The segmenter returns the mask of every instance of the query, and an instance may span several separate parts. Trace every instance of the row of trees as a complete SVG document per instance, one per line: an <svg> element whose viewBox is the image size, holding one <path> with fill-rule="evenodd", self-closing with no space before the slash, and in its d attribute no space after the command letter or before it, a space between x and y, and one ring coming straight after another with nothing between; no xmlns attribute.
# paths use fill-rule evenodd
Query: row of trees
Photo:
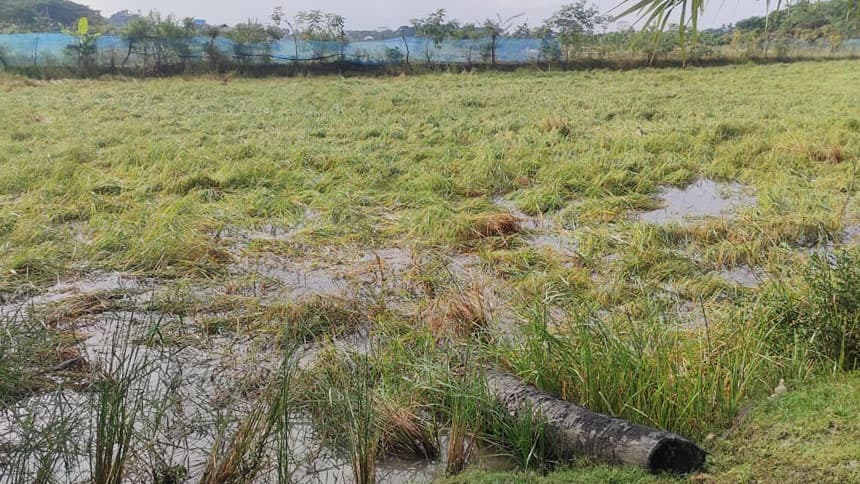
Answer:
<svg viewBox="0 0 860 484"><path fill-rule="evenodd" d="M611 18L600 14L596 6L588 4L585 0L580 0L563 6L540 26L532 30L527 23L518 24L514 23L521 15L505 18L499 15L489 17L479 24L472 23L460 24L457 20L447 19L445 9L440 9L424 17L411 20L412 26L417 34L432 40L432 47L438 51L446 39L485 42L480 44L482 59L495 65L497 60L496 50L498 38L505 36L520 38L538 38L543 39L541 54L546 60L557 60L563 55L566 60L582 48L587 38L594 35L596 30L609 24ZM433 58L433 49L427 46L424 52L425 62L430 63Z"/></svg>
<svg viewBox="0 0 860 484"><path fill-rule="evenodd" d="M290 35L296 42L295 60L299 59L298 40L338 41L346 45L345 20L342 16L316 10L301 12L293 19L288 18L280 7L274 10L269 24L251 20L230 27L224 26L198 25L192 18L178 19L172 16L163 16L155 11L145 15L127 15L118 33L126 41L127 50L119 64L124 68L132 58L143 59L144 67L150 66L157 70L165 66L186 63L191 60L207 60L215 69L220 64L230 61L230 53L224 51L219 43L220 38L232 40L232 57L241 63L271 62L273 44ZM195 39L206 39L201 53L193 49Z"/></svg>
<svg viewBox="0 0 860 484"><path fill-rule="evenodd" d="M302 11L290 18L280 6L273 11L267 24L252 19L234 26L197 26L191 18L179 19L154 12L147 15L131 15L125 12L120 34L129 45L120 65L125 66L133 56L144 59L144 64L157 68L201 56L190 51L193 37L203 37L207 39L202 56L214 65L230 60L218 45L220 37L232 40L232 57L242 63L268 63L274 59L273 46L284 38L292 39L295 50L288 60L301 61L343 57L350 38L345 28L346 21L343 16L318 10ZM387 61L410 63L410 49L407 36L416 35L428 39L421 55L429 65L439 58L444 41L458 41L466 50L469 63L478 59L495 65L497 61L497 42L500 37L507 36L544 39L541 53L546 60L568 59L585 44L584 39L594 34L596 29L607 24L609 19L600 15L596 7L588 5L585 0L579 0L563 7L534 31L527 24L514 25L519 16L504 18L498 15L487 19L480 23L461 23L447 17L445 10L438 10L424 17L413 19L410 26L402 27L397 31L402 38L405 55L397 48L387 52ZM298 50L301 40L314 48L303 57Z"/></svg>
<svg viewBox="0 0 860 484"><path fill-rule="evenodd" d="M771 46L779 53L790 45L790 39L824 40L835 50L846 37L860 35L860 18L856 7L859 0L833 0L812 3L804 0L776 1L774 10L764 17L754 17L720 29L698 32L697 19L705 2L701 0L618 0L631 6L625 14L640 13L645 22L642 30L607 31L611 20L586 0L578 0L561 8L535 28L519 20L520 16L504 17L497 15L478 22L463 23L448 17L445 10L437 10L423 17L412 19L409 25L379 34L384 37L401 36L401 45L388 48L384 61L410 64L413 51L428 65L443 61L443 46L452 45L468 64L477 61L495 65L498 61L500 38L540 39L539 61L569 60L584 55L602 57L633 56L668 57L680 51L685 59L690 55L705 56L722 47L736 48L752 55L766 55ZM346 45L357 36L345 30L344 16L318 10L302 11L291 17L278 6L266 22L250 20L231 27L200 25L190 18L183 19L152 13L145 15L121 12L111 18L119 26L113 27L126 41L127 48L118 56L114 50L109 57L112 64L127 66L130 61L157 69L196 60L209 62L213 67L233 61L243 64L269 63L275 59L275 44L286 38L293 41L294 52L279 59L297 61L345 58ZM77 56L82 66L95 64L95 39L107 24L101 19L84 36L71 31L80 41L69 49ZM46 10L44 14L62 15L79 10ZM22 5L36 0L7 0ZM63 2L76 5L66 0L37 0L41 2ZM7 62L0 51L0 67ZM362 59L362 54L353 50L353 55ZM414 37L426 39L416 44ZM668 22L680 18L680 23Z"/></svg>

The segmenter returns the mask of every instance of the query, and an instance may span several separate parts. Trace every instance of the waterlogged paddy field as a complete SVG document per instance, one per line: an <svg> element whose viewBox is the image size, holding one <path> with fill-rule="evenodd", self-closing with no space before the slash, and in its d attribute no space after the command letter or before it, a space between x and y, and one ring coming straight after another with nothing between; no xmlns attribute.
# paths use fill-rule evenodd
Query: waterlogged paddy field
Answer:
<svg viewBox="0 0 860 484"><path fill-rule="evenodd" d="M504 368L553 394L591 408L689 436L711 451L711 464L697 480L860 480L855 375L858 342L860 209L856 198L860 141L860 63L832 62L662 71L435 75L386 79L195 79L36 82L6 77L0 85L0 481L53 476L60 481L108 478L162 482L286 481L332 482L376 475L377 481L427 481L470 468L461 481L532 480L550 469L549 480L651 480L641 471L554 464L538 421L515 421L500 411L482 388L481 369Z"/></svg>

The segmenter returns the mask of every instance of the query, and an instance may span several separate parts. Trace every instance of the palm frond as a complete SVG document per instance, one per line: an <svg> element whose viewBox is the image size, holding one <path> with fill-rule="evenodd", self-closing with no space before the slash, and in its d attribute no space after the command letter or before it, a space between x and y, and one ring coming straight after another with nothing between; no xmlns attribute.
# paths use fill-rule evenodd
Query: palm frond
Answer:
<svg viewBox="0 0 860 484"><path fill-rule="evenodd" d="M686 64L688 39L688 25L693 35L693 44L697 43L699 19L704 9L705 0L623 0L617 7L625 9L615 18L625 17L635 14L639 15L637 22L643 22L645 27L655 27L655 41L659 39L675 12L680 10L679 25L679 35L682 53L682 57Z"/></svg>

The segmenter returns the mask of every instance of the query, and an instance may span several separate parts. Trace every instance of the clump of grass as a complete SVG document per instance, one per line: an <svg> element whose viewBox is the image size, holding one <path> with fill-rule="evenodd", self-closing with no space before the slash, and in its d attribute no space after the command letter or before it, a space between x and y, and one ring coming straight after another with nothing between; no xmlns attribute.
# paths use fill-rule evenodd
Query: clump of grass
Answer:
<svg viewBox="0 0 860 484"><path fill-rule="evenodd" d="M515 216L509 213L497 213L495 214L481 214L473 216L469 219L467 226L463 235L465 239L488 237L502 237L511 235L519 232L521 228L519 219Z"/></svg>
<svg viewBox="0 0 860 484"><path fill-rule="evenodd" d="M690 436L702 436L731 422L741 405L747 398L765 393L762 382L773 382L782 371L789 371L791 355L774 354L768 344L769 327L740 314L693 334L668 330L658 302L638 319L610 323L597 318L588 308L571 308L569 320L556 323L551 333L541 312L529 313L523 341L502 351L501 357L504 364L526 380L551 393L583 405L591 410L615 415L648 425L665 428Z"/></svg>
<svg viewBox="0 0 860 484"><path fill-rule="evenodd" d="M293 447L291 431L293 427L293 419L298 399L294 388L296 377L298 362L296 355L297 346L289 346L284 349L278 376L274 384L273 393L274 401L269 419L271 425L274 429L274 433L276 440L276 460L278 481L284 483L292 481L292 459Z"/></svg>
<svg viewBox="0 0 860 484"><path fill-rule="evenodd" d="M51 259L54 250L49 249L44 252L36 250L21 254L11 260L4 272L0 273L0 296L18 293L32 293L38 286L42 286L55 280L60 269Z"/></svg>
<svg viewBox="0 0 860 484"><path fill-rule="evenodd" d="M124 257L118 263L125 269L151 273L188 276L189 274L210 275L220 273L232 258L229 253L196 229L201 219L205 220L204 209L189 197L184 197L146 211L135 214L131 220L125 219L112 222L114 233L112 237L103 239L96 238L93 245L98 249L122 250ZM139 234L129 240L122 238L125 231Z"/></svg>
<svg viewBox="0 0 860 484"><path fill-rule="evenodd" d="M95 149L88 146L74 145L67 149L63 154L64 158L74 163L79 164L88 163L94 160L96 156Z"/></svg>
<svg viewBox="0 0 860 484"><path fill-rule="evenodd" d="M170 188L169 191L173 193L186 194L194 190L219 190L222 184L206 175L193 175L177 179Z"/></svg>
<svg viewBox="0 0 860 484"><path fill-rule="evenodd" d="M559 136L566 137L570 135L572 131L569 121L559 116L554 116L552 117L548 117L543 119L540 126L541 130L546 133L557 133Z"/></svg>
<svg viewBox="0 0 860 484"><path fill-rule="evenodd" d="M378 423L379 419L378 409L373 389L373 382L378 376L377 370L373 368L368 355L351 355L343 359L332 353L327 353L317 366L312 378L314 382L311 391L313 398L310 403L310 409L317 426L317 430L329 443L330 447L340 451L345 458L352 464L354 482L365 484L373 483L376 479L376 461L379 453L382 436Z"/></svg>
<svg viewBox="0 0 860 484"><path fill-rule="evenodd" d="M483 410L486 415L483 419L488 422L485 439L494 445L505 450L508 454L517 464L521 469L534 469L544 472L548 471L553 465L552 455L549 450L546 421L539 415L525 407L517 416L512 416L489 398L484 403Z"/></svg>
<svg viewBox="0 0 860 484"><path fill-rule="evenodd" d="M856 369L860 363L860 300L856 297L860 290L860 258L856 250L838 252L828 257L815 255L804 272L802 284L790 286L782 283L773 285L761 296L768 309L766 317L774 321L774 332L771 341L778 345L789 346L798 342L809 348L813 356L826 364L831 363L841 368Z"/></svg>
<svg viewBox="0 0 860 484"><path fill-rule="evenodd" d="M378 341L367 354L329 349L320 354L316 365L302 377L301 387L307 389L303 397L317 428L330 448L340 449L340 454L352 462L369 463L364 457L355 460L354 456L368 456L370 451L379 456L392 455L405 459L436 459L441 451L441 433L449 420L451 380L460 369L450 366L454 360L452 352L441 347L427 329L410 321L391 317L377 322L373 341ZM466 424L476 423L467 418Z"/></svg>
<svg viewBox="0 0 860 484"><path fill-rule="evenodd" d="M716 141L729 141L740 137L746 134L750 130L747 126L734 122L727 122L720 122L715 128L712 137Z"/></svg>
<svg viewBox="0 0 860 484"><path fill-rule="evenodd" d="M820 148L806 147L806 154L810 160L817 162L824 162L836 164L841 163L847 159L848 157L841 145L835 144L825 148Z"/></svg>
<svg viewBox="0 0 860 484"><path fill-rule="evenodd" d="M334 338L357 329L370 319L357 301L320 296L316 296L308 300L283 306L276 306L268 309L265 313L266 320L283 324L282 331L283 336L286 341L296 341L308 343L327 336Z"/></svg>
<svg viewBox="0 0 860 484"><path fill-rule="evenodd" d="M4 72L0 77L0 84L6 92L10 92L16 89L38 87L42 85L42 82L27 77L15 74L11 74Z"/></svg>
<svg viewBox="0 0 860 484"><path fill-rule="evenodd" d="M122 301L128 296L126 291L105 291L93 293L81 294L59 302L50 304L39 311L37 317L47 325L53 327L66 323L72 322L82 317L95 315L116 310L122 306Z"/></svg>
<svg viewBox="0 0 860 484"><path fill-rule="evenodd" d="M639 210L649 210L659 208L659 204L646 194L633 194L624 195L605 195L598 199L590 198L584 200L565 214L579 224L598 224L620 222L627 218L631 212Z"/></svg>
<svg viewBox="0 0 860 484"><path fill-rule="evenodd" d="M167 466L153 470L153 482L156 484L177 484L185 481L188 476L188 469L181 465L174 465L170 466Z"/></svg>
<svg viewBox="0 0 860 484"><path fill-rule="evenodd" d="M59 333L29 319L21 320L20 315L0 316L0 409L8 406L29 396L53 388L50 371L53 366L62 362L63 355L58 355L55 348L64 348L74 343L68 335Z"/></svg>
<svg viewBox="0 0 860 484"><path fill-rule="evenodd" d="M476 447L483 436L484 415L487 399L483 379L477 370L467 366L460 369L445 382L440 383L440 390L445 398L445 405L449 423L448 442L446 453L446 474L455 475L464 471L472 460L476 451Z"/></svg>
<svg viewBox="0 0 860 484"><path fill-rule="evenodd" d="M471 336L487 329L491 320L489 309L482 286L474 286L453 293L447 296L436 298L423 310L422 315L426 325L437 338L458 338Z"/></svg>
<svg viewBox="0 0 860 484"><path fill-rule="evenodd" d="M291 345L283 349L281 364L276 376L258 392L249 412L241 419L231 435L226 435L230 423L222 427L211 451L199 483L236 483L253 482L264 469L271 454L269 450L273 443L275 448L274 461L279 482L292 482L293 437L291 431L297 406L295 391L293 387L297 370L296 345Z"/></svg>
<svg viewBox="0 0 860 484"><path fill-rule="evenodd" d="M234 278L226 282L223 289L225 294L231 296L241 296L252 297L259 296L278 287L280 283L276 280L260 276L256 274L252 274L244 277Z"/></svg>
<svg viewBox="0 0 860 484"><path fill-rule="evenodd" d="M233 436L227 440L222 434L213 446L203 474L200 480L200 484L210 484L252 482L256 475L260 472L261 462L265 455L265 450L269 436L273 428L270 418L270 402L266 400L261 400L253 407L251 411L240 423Z"/></svg>
<svg viewBox="0 0 860 484"><path fill-rule="evenodd" d="M822 218L814 217L796 217L775 214L764 220L752 220L746 215L741 215L734 221L723 219L709 219L695 224L673 225L660 230L665 243L685 246L700 253L703 259L717 267L759 266L763 263L769 251L785 246L795 246L810 247L837 239L841 226L839 220L833 217Z"/></svg>
<svg viewBox="0 0 860 484"><path fill-rule="evenodd" d="M383 454L398 456L408 460L418 458L428 460L437 459L439 452L439 442L438 427L435 421L417 404L410 405L382 398L378 401L377 408L380 437L379 449Z"/></svg>
<svg viewBox="0 0 860 484"><path fill-rule="evenodd" d="M138 347L130 345L130 334L126 331L116 331L111 343L111 351L104 366L96 369L96 376L93 386L96 393L95 408L94 450L91 455L92 477L94 484L119 484L124 482L126 469L134 453L133 443L136 427L143 416L145 406L146 384L142 389L139 385L147 380L153 370L145 353Z"/></svg>
<svg viewBox="0 0 860 484"><path fill-rule="evenodd" d="M598 411L697 437L727 428L746 400L770 394L781 376L796 385L817 374L857 367L858 331L856 294L860 285L855 254L841 252L832 258L814 257L801 279L786 285L778 281L767 283L761 296L731 310L706 314L698 330L678 331L666 327L665 306L656 298L623 307L625 317L596 316L589 307L571 308L570 319L550 327L543 311L526 312L525 339L502 352L502 361L516 373L550 392Z"/></svg>
<svg viewBox="0 0 860 484"><path fill-rule="evenodd" d="M260 303L258 299L244 296L228 295L220 295L214 298L195 301L189 305L189 315L194 316L197 323L205 333L210 335L228 332L239 332L243 330L257 329L270 320L264 318L265 309Z"/></svg>
<svg viewBox="0 0 860 484"><path fill-rule="evenodd" d="M566 202L567 190L557 185L547 184L543 186L522 190L517 198L518 204L526 214L537 217L541 217L545 214L550 213L563 208Z"/></svg>
<svg viewBox="0 0 860 484"><path fill-rule="evenodd" d="M10 438L14 434L14 439L6 440L0 447L2 462L0 466L0 477L4 482L17 483L40 482L55 482L63 469L74 465L76 455L80 452L79 443L74 437L79 433L81 416L71 412L61 390L53 393L43 395L39 400L46 408L36 408L29 402L19 413L11 407L2 406L5 421L11 425L4 430Z"/></svg>
<svg viewBox="0 0 860 484"><path fill-rule="evenodd" d="M484 255L488 266L492 268L494 272L500 276L507 278L515 277L520 278L535 272L545 272L557 266L557 262L549 253L526 247L518 250L500 250L488 252Z"/></svg>

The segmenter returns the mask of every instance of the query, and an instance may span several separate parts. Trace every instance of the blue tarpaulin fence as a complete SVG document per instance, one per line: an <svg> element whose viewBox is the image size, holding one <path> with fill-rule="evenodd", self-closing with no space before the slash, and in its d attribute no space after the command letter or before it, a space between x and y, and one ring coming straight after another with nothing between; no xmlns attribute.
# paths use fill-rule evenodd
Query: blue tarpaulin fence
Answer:
<svg viewBox="0 0 860 484"><path fill-rule="evenodd" d="M298 50L293 40L285 39L269 44L240 45L228 39L219 37L213 41L205 36L168 41L152 39L135 43L131 58L132 65L142 64L146 56L162 55L168 58L205 58L208 47L215 46L222 55L239 59L266 58L272 62L291 62L298 60L329 58L371 64L403 63L407 54L407 44L411 62L476 63L489 61L492 51L490 39L445 40L438 47L432 40L418 37L398 38L341 43L329 41L298 41ZM75 65L78 61L77 50L78 38L61 33L28 33L24 34L0 34L0 50L8 65ZM542 60L543 54L559 48L557 40L543 39L524 39L500 37L496 39L495 52L496 61L506 63L524 63ZM101 36L96 41L96 55L98 64L120 63L129 52L129 41L118 36Z"/></svg>
<svg viewBox="0 0 860 484"><path fill-rule="evenodd" d="M404 62L408 51L411 63L488 63L492 56L491 40L487 38L457 40L447 39L437 46L432 39L415 37L360 41L343 43L328 41L298 41L298 48L293 40L288 38L269 44L240 45L227 38L197 37L171 40L150 38L136 42L130 48L129 41L119 36L101 36L96 39L95 63L102 65L142 66L157 64L174 64L189 60L210 59L213 52L240 62L257 63L286 63L311 60L340 60L364 64L400 64ZM8 66L73 66L78 64L77 38L63 33L26 33L22 34L0 34L0 55ZM501 63L525 63L550 60L561 55L561 47L556 39L529 39L498 37L495 43L495 60ZM814 49L827 49L826 45L796 41L790 46L797 50ZM860 52L860 39L851 39L842 43L840 51Z"/></svg>

